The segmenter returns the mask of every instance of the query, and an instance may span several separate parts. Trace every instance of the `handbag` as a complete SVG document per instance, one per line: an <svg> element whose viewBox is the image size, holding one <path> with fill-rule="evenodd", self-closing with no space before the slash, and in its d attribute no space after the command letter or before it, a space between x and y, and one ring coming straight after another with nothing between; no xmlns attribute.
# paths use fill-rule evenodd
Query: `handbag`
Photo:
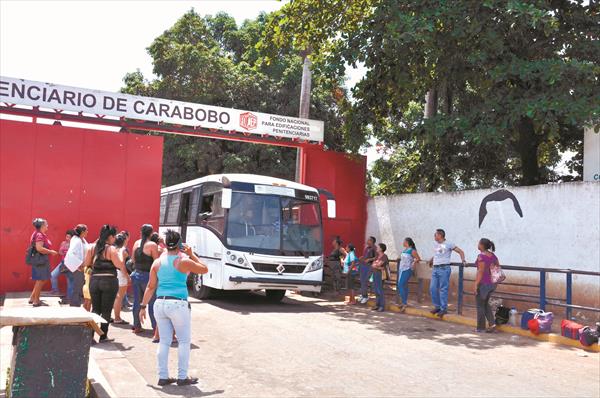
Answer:
<svg viewBox="0 0 600 398"><path fill-rule="evenodd" d="M537 313L534 317L535 320L537 320L539 333L550 333L552 327L554 316L552 312L540 312L542 313Z"/></svg>
<svg viewBox="0 0 600 398"><path fill-rule="evenodd" d="M502 269L499 263L496 263L490 266L490 274L492 283L497 284L502 283L506 278L505 274Z"/></svg>
<svg viewBox="0 0 600 398"><path fill-rule="evenodd" d="M26 251L25 264L32 266L42 266L48 264L48 256L44 254L39 253L32 242Z"/></svg>

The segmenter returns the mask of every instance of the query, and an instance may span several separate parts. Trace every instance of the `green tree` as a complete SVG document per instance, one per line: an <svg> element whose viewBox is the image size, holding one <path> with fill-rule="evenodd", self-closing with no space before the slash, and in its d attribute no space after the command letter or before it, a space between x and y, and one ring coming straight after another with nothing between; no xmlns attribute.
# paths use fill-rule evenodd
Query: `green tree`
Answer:
<svg viewBox="0 0 600 398"><path fill-rule="evenodd" d="M388 149L389 155L377 162L372 170L373 188L379 193L421 190L457 189L512 184L532 185L560 179L553 170L564 153L576 153L567 164L576 178L580 177L583 125L600 122L600 16L598 3L566 0L493 0L471 1L417 0L333 0L326 2L315 0L298 0L289 3L271 17L265 41L275 46L290 42L297 47L310 47L322 63L363 65L367 68L366 76L351 90L355 101L345 118L348 146L355 150L370 137L377 139ZM423 116L427 96L427 119Z"/></svg>
<svg viewBox="0 0 600 398"><path fill-rule="evenodd" d="M290 116L298 116L299 98L302 66L298 51L289 45L280 47L280 57L269 63L265 62L264 50L258 46L265 28L267 16L263 13L255 20L246 20L239 27L233 18L225 13L202 17L192 10L183 15L174 25L154 40L147 49L153 60L155 79L148 82L139 71L127 74L124 79L123 92L240 109ZM169 185L205 175L223 172L255 173L290 179L294 178L296 150L289 148L171 135L165 135L163 167L163 185ZM330 74L326 75L315 70L310 118L326 121L326 145L337 150L341 147L342 122L339 117L339 108L347 102L345 91L339 94L343 78Z"/></svg>

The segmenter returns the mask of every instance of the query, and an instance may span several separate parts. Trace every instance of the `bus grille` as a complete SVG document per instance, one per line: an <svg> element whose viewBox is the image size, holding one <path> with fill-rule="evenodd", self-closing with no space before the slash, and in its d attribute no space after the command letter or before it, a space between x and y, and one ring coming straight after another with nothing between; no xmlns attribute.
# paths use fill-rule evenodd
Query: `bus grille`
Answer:
<svg viewBox="0 0 600 398"><path fill-rule="evenodd" d="M267 272L279 274L277 267L281 264L259 263L255 262L251 264L257 272ZM306 268L306 264L283 264L284 268L283 274L299 274L303 273L305 268Z"/></svg>

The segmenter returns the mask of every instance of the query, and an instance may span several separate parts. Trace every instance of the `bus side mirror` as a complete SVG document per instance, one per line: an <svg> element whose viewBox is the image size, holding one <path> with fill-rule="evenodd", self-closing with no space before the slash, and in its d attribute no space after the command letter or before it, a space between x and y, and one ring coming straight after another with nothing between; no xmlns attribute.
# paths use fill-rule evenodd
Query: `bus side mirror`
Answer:
<svg viewBox="0 0 600 398"><path fill-rule="evenodd" d="M327 212L328 218L334 219L335 217L336 219L336 201L334 200L328 199L327 202Z"/></svg>
<svg viewBox="0 0 600 398"><path fill-rule="evenodd" d="M231 208L232 196L232 190L227 188L223 188L225 189L222 189L222 200L221 207L224 209L229 209Z"/></svg>

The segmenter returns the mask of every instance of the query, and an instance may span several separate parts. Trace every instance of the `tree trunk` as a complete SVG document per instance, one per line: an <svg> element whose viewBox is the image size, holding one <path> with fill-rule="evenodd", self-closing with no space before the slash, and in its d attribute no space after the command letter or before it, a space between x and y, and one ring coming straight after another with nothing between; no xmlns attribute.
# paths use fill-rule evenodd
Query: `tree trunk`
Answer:
<svg viewBox="0 0 600 398"><path fill-rule="evenodd" d="M517 126L519 135L518 144L518 149L521 162L522 176L521 181L521 185L534 185L542 183L542 177L538 162L538 151L541 141L540 137L535 134L533 122L530 118L522 117Z"/></svg>
<svg viewBox="0 0 600 398"><path fill-rule="evenodd" d="M435 116L437 112L438 96L437 89L434 87L427 92L426 96L426 100L424 114L424 118L431 118Z"/></svg>

